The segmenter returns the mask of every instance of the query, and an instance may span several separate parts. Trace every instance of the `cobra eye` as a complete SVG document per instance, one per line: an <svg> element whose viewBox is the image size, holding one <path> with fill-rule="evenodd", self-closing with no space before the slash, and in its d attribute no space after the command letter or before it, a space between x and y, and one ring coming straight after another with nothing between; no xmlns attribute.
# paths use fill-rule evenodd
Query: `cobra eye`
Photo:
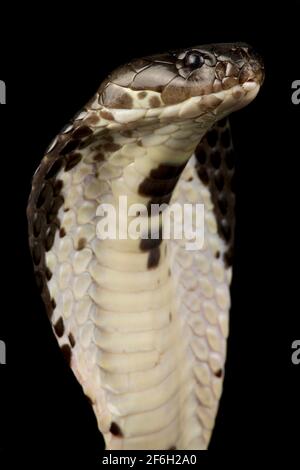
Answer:
<svg viewBox="0 0 300 470"><path fill-rule="evenodd" d="M204 58L202 54L198 52L192 52L186 55L185 62L186 66L188 66L194 69L199 68L204 64Z"/></svg>

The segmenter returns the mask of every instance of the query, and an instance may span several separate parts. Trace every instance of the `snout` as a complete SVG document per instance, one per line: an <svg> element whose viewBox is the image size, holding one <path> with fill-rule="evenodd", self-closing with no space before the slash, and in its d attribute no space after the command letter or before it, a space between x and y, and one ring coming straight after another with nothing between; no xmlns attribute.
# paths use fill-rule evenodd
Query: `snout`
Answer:
<svg viewBox="0 0 300 470"><path fill-rule="evenodd" d="M217 58L217 63L215 71L216 78L222 81L224 89L229 88L235 84L243 84L247 82L255 82L259 85L263 84L264 76L264 67L262 59L253 49L252 47L244 43L238 43L234 44L223 44L215 45L214 52Z"/></svg>

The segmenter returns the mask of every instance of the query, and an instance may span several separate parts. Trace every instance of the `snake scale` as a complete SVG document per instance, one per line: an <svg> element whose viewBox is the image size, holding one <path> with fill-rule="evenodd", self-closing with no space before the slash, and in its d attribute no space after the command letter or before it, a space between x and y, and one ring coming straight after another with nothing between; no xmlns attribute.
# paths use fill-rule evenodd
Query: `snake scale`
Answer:
<svg viewBox="0 0 300 470"><path fill-rule="evenodd" d="M264 78L262 59L245 43L199 46L138 59L118 68L103 82L95 95L52 142L34 176L28 206L29 240L37 283L60 348L91 403L108 449L207 449L211 437L222 389L226 348L234 236L234 159L228 115L248 104L257 94ZM162 220L158 214L146 211L144 215L156 228L159 237L130 239L102 239L97 235L98 206L104 202L112 204L118 212L119 196L126 196L129 204L142 203L149 210L153 204L172 203L200 203L204 205L204 245L200 251L187 251L183 239L163 239Z"/></svg>

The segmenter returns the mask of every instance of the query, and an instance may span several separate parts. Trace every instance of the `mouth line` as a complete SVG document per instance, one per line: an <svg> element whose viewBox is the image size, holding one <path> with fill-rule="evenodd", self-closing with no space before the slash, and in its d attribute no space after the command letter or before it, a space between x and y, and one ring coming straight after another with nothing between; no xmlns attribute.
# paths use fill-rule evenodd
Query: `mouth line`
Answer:
<svg viewBox="0 0 300 470"><path fill-rule="evenodd" d="M122 109L118 108L103 108L108 110L114 118L115 125L122 124L125 122L133 124L139 120L145 117L149 119L157 119L158 115L161 121L176 118L183 118L181 119L191 118L197 120L202 118L204 114L217 115L219 110L234 107L248 101L250 97L256 95L261 86L261 82L258 77L251 77L242 84L237 84L230 88L222 91L209 93L205 95L191 97L184 101L166 106L155 108Z"/></svg>
<svg viewBox="0 0 300 470"><path fill-rule="evenodd" d="M241 85L240 86L247 92L253 90L257 87L261 88L260 87L262 83L259 80L255 78L252 78L246 81Z"/></svg>

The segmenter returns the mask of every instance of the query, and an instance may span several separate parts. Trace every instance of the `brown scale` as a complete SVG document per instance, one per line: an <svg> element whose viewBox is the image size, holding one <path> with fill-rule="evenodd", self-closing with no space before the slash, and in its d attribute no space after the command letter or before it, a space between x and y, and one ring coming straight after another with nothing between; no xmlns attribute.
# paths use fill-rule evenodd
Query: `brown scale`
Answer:
<svg viewBox="0 0 300 470"><path fill-rule="evenodd" d="M68 337L70 344L72 348L74 347L76 343L74 337L72 333L69 333Z"/></svg>
<svg viewBox="0 0 300 470"><path fill-rule="evenodd" d="M113 422L112 422L110 427L110 431L114 436L119 437L123 437L123 434L121 429L117 423Z"/></svg>
<svg viewBox="0 0 300 470"><path fill-rule="evenodd" d="M59 231L59 237L62 238L66 235L66 232L64 228L61 228Z"/></svg>
<svg viewBox="0 0 300 470"><path fill-rule="evenodd" d="M172 192L178 181L179 177L171 178L162 180L146 177L139 186L138 191L140 195L144 196L148 196L157 197L164 196Z"/></svg>
<svg viewBox="0 0 300 470"><path fill-rule="evenodd" d="M147 92L146 91L142 91L138 93L138 97L139 99L143 99L147 96Z"/></svg>
<svg viewBox="0 0 300 470"><path fill-rule="evenodd" d="M65 171L69 171L73 168L81 161L82 157L81 153L77 152L73 152L75 153L69 153L71 154L67 155L65 167Z"/></svg>
<svg viewBox="0 0 300 470"><path fill-rule="evenodd" d="M185 164L177 165L172 165L165 163L160 165L156 168L151 170L150 174L140 184L138 188L138 193L143 196L148 196L151 198L147 205L148 216L156 214L156 212L152 206L154 205L168 204L171 198L174 187L175 188ZM147 263L147 268L152 269L158 266L160 259L160 250L159 246L162 241L162 230L160 226L160 231L157 238L142 239L140 242L140 247L141 251L149 251Z"/></svg>
<svg viewBox="0 0 300 470"><path fill-rule="evenodd" d="M148 178L147 176L139 186L139 194L149 196L151 197L147 205L147 209L149 216L151 213L151 207L154 215L156 214L156 208L151 205L157 205L168 204L172 196L173 190L175 187L186 164L186 163L178 165L172 165L165 163L160 165L156 168L151 170Z"/></svg>
<svg viewBox="0 0 300 470"><path fill-rule="evenodd" d="M158 266L160 258L160 245L162 242L162 229L160 226L159 231L158 235L157 233L157 238L152 238L150 237L141 239L139 247L141 251L145 252L148 251L148 255L147 266L148 269L152 269Z"/></svg>
<svg viewBox="0 0 300 470"><path fill-rule="evenodd" d="M62 337L64 333L65 329L64 327L64 323L62 317L60 317L57 321L54 326L54 330L56 334L58 337Z"/></svg>
<svg viewBox="0 0 300 470"><path fill-rule="evenodd" d="M71 359L71 349L69 345L67 344L66 344L61 347L61 350L66 361L68 365L70 365Z"/></svg>
<svg viewBox="0 0 300 470"><path fill-rule="evenodd" d="M77 248L75 248L79 251L80 251L85 248L86 244L86 242L87 242L85 238L80 238L78 241Z"/></svg>
<svg viewBox="0 0 300 470"><path fill-rule="evenodd" d="M227 267L232 266L234 238L235 218L235 198L233 181L234 175L234 158L229 125L226 118L216 124L212 130L207 133L201 142L196 148L195 155L197 161L196 166L197 173L203 184L209 187L216 217L219 236L227 243L227 248L224 254L224 260ZM219 257L218 251L215 257Z"/></svg>
<svg viewBox="0 0 300 470"><path fill-rule="evenodd" d="M170 194L171 196L173 190L176 185L184 167L185 167L186 163L179 165L172 165L164 163L159 165L158 167L151 170L149 176L144 179L140 184L138 190L139 194L146 196L150 196L154 200L165 202L164 201Z"/></svg>
<svg viewBox="0 0 300 470"><path fill-rule="evenodd" d="M159 247L158 247L151 249L149 252L149 254L147 262L147 267L148 269L152 269L158 266L160 258L160 251Z"/></svg>

